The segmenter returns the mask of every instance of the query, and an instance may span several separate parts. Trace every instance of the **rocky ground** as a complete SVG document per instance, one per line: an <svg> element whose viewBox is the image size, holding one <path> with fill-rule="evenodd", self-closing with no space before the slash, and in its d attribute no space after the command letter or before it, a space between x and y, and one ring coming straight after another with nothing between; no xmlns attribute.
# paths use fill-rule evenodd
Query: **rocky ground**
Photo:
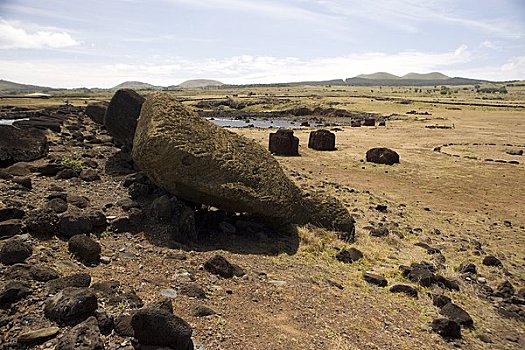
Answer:
<svg viewBox="0 0 525 350"><path fill-rule="evenodd" d="M308 225L283 233L247 217L188 203L167 194L134 169L130 154L115 146L111 136L79 107L64 106L46 110L46 124L33 120L30 126L45 130L50 145L46 157L0 169L0 328L0 348L83 349L147 348L149 343L179 349L322 349L446 349L456 347L472 349L519 349L525 347L525 273L522 217L500 220L504 208L497 207L493 226L482 232L469 232L466 217L449 215L434 207L399 201L399 196L347 180L320 156L303 149L301 158L278 158L298 186L320 190L342 199L357 221L356 243L342 242L334 233ZM384 176L411 176L397 173L411 168L373 166L377 182ZM350 126L337 133L339 153L352 139ZM267 144L267 130L244 130L239 132ZM358 161L349 164L342 157L337 169L370 167ZM309 129L298 132L302 142ZM522 167L510 171L523 176Z"/></svg>

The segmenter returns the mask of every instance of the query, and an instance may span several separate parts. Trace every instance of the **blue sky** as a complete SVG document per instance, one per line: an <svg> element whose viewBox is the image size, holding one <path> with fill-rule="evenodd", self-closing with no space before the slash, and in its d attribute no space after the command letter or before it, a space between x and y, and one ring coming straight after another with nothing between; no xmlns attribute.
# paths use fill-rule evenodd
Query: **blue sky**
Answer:
<svg viewBox="0 0 525 350"><path fill-rule="evenodd" d="M165 86L196 78L216 79L226 83L264 83L348 78L359 74L383 71L401 75L411 72L439 71L448 75L497 80L525 79L525 1L521 0L357 0L88 0L0 0L0 79L57 87L110 87L127 80L137 80Z"/></svg>

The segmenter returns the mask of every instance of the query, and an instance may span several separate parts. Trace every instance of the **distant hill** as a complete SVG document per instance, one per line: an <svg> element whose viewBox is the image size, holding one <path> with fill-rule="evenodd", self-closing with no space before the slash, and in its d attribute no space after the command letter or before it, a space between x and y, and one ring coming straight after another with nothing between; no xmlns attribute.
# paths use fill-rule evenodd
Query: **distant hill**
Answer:
<svg viewBox="0 0 525 350"><path fill-rule="evenodd" d="M192 80L187 80L177 86L180 88L199 88L212 87L216 87L224 85L222 82L214 80L200 79L194 79Z"/></svg>
<svg viewBox="0 0 525 350"><path fill-rule="evenodd" d="M110 89L113 90L123 89L144 90L155 90L162 89L162 87L152 85L147 83L136 81L126 81Z"/></svg>
<svg viewBox="0 0 525 350"><path fill-rule="evenodd" d="M0 93L6 94L25 93L41 92L54 90L52 88L32 85L22 84L4 80L0 80Z"/></svg>
<svg viewBox="0 0 525 350"><path fill-rule="evenodd" d="M484 83L490 82L486 80L473 79L458 77L451 78L439 72L433 72L424 74L416 73L409 73L401 77L397 77L388 73L381 72L367 75L360 75L345 80L346 84L357 86L430 86L453 85L472 85Z"/></svg>
<svg viewBox="0 0 525 350"><path fill-rule="evenodd" d="M390 80L401 79L400 77L386 72L376 72L378 73L368 74L362 74L357 76L357 78L367 79L380 80ZM415 73L411 73L409 74L413 74Z"/></svg>
<svg viewBox="0 0 525 350"><path fill-rule="evenodd" d="M433 72L424 74L416 73L411 72L401 77L401 79L418 80L444 80L449 79L451 78L439 72Z"/></svg>

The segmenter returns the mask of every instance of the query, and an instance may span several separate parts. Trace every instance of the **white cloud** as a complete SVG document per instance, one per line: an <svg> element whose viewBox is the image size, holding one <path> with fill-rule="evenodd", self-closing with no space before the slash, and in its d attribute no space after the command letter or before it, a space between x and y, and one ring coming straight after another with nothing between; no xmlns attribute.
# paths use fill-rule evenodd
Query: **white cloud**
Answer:
<svg viewBox="0 0 525 350"><path fill-rule="evenodd" d="M80 44L66 32L53 29L39 29L29 32L21 23L17 22L7 21L3 19L0 19L0 49L42 49L49 48L53 49L71 47Z"/></svg>
<svg viewBox="0 0 525 350"><path fill-rule="evenodd" d="M177 84L187 79L202 78L217 79L227 83L269 83L312 80L343 79L363 73L370 73L378 71L386 71L396 74L404 74L408 72L426 72L438 70L450 71L456 64L471 62L471 54L467 46L461 46L449 52L428 53L415 51L405 51L393 54L377 52L347 55L338 57L324 57L308 60L292 57L255 56L245 55L219 59L215 58L192 60L180 57L165 59L157 59L149 63L116 63L112 64L80 63L69 61L30 61L0 60L0 76L4 79L28 83L64 87L110 87L126 80L137 80L164 86ZM514 68L510 67L504 73L508 75L513 73Z"/></svg>

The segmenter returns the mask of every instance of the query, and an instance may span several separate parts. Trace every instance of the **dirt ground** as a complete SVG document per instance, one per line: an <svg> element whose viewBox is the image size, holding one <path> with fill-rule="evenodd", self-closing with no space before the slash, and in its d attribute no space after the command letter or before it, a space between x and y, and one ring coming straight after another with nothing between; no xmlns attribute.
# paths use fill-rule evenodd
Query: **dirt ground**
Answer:
<svg viewBox="0 0 525 350"><path fill-rule="evenodd" d="M337 107L398 116L387 121L387 127L342 127L336 133L336 151L320 152L306 148L310 129L305 127L294 130L300 141L300 157L276 157L288 174L300 187L324 191L339 198L356 218L356 243L350 244L340 241L333 233L311 227L300 227L294 237L258 238L231 235L209 245L201 244L181 251L154 245L145 234L110 234L99 237L104 255L111 257L111 264L88 267L71 260L65 243L57 239L39 242L34 259L45 257L65 275L80 271L90 272L93 282L114 279L133 288L145 302L156 300L162 291L193 280L206 291L206 299L200 300L180 294L173 299L174 312L191 324L196 349L334 349L525 349L525 324L523 320L504 317L496 310L500 299L483 295L483 283L463 278L455 269L467 260L477 265L478 273L493 289L507 279L518 290L525 287L525 156L513 156L504 152L511 149L525 149L525 108L462 106L451 109L451 105L416 102L408 105L360 97L348 97L342 92L342 97L324 97L323 102L337 100L342 104ZM451 342L445 340L431 330L430 321L440 316L428 293L444 293L469 313L474 321L474 329L462 329L463 339ZM440 266L439 273L458 281L460 292L416 285L401 276L399 266L427 260ZM65 190L97 196L93 203L101 206L128 196L119 179L102 173L101 183L84 184L66 180L59 183ZM218 252L247 271L242 278L222 279L203 270L203 263ZM389 147L400 154L400 163L392 166L366 163L365 152L372 147ZM335 260L338 249L352 246L362 251L365 258L351 265ZM245 128L231 130L267 146L270 129ZM368 284L361 276L371 270L388 278L388 287L382 288ZM388 291L393 284L413 285L419 293L418 299ZM108 348L130 348L130 340L113 335L104 339ZM195 304L204 304L218 313L207 317L194 317L190 311ZM502 260L503 268L483 266L482 259L489 253ZM295 95L301 105L312 103L305 90L274 92ZM380 225L390 228L388 237L371 237L368 229ZM34 180L33 202L42 201L46 191L39 192L39 180ZM439 249L442 254L432 254L413 244L422 242ZM76 150L60 147L56 152L74 157ZM453 125L453 129L427 129L425 125ZM432 112L430 116L406 115L411 110ZM518 94L508 100L523 104L522 95ZM386 213L375 210L378 204L388 205ZM520 164L500 163L485 159L516 161ZM11 195L9 187L2 185L3 195ZM117 150L109 148L99 151L109 155ZM82 105L84 100L72 101Z"/></svg>

